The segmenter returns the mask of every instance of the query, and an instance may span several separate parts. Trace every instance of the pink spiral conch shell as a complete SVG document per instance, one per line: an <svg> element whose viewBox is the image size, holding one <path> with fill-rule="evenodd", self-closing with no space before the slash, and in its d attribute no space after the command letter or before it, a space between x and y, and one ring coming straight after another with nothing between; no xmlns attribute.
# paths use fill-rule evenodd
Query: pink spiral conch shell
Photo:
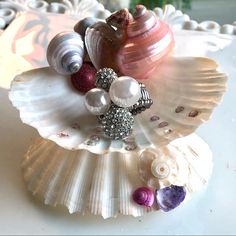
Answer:
<svg viewBox="0 0 236 236"><path fill-rule="evenodd" d="M174 45L173 33L167 24L157 19L156 15L151 11L147 10L144 6L138 5L133 15L130 14L127 9L124 9L115 13L106 19L107 23L102 23L100 22L87 29L85 39L88 52L91 60L97 69L104 67L108 67L112 68L120 75L128 75L139 80L142 79L148 78L149 75L170 52Z"/></svg>

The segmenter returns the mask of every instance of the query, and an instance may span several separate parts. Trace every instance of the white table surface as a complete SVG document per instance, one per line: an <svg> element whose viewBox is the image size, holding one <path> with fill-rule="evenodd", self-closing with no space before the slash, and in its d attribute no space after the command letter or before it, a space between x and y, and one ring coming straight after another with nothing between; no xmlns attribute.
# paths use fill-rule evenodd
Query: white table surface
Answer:
<svg viewBox="0 0 236 236"><path fill-rule="evenodd" d="M176 42L183 42L177 49L178 55L190 55L188 48L191 48L191 55L206 55L217 60L220 64L223 70L229 74L228 89L221 104L214 112L211 120L199 128L197 132L210 146L213 152L214 164L213 174L207 188L200 192L195 194L192 199L178 208L168 213L159 212L151 213L143 217L136 218L125 216L118 216L117 218L104 220L98 216L83 216L75 214L69 215L66 209L60 209L47 206L33 198L25 187L20 168L21 160L28 147L38 135L34 129L21 123L18 112L11 105L7 97L10 79L0 77L0 201L0 234L22 234L26 235L45 234L63 234L67 235L76 234L94 234L98 235L131 234L139 235L164 234L236 234L236 104L236 39L229 36L195 32L182 32L177 33ZM0 67L0 76L3 72L4 68Z"/></svg>

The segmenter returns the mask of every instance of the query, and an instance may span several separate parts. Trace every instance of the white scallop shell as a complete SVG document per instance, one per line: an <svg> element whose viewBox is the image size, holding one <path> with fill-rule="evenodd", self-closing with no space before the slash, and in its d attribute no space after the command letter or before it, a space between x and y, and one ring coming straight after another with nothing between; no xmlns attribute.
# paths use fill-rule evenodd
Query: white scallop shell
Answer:
<svg viewBox="0 0 236 236"><path fill-rule="evenodd" d="M35 69L16 76L12 84L9 96L12 103L20 112L20 116L23 122L36 128L42 137L55 141L59 145L67 149L86 149L94 153L100 154L113 151L125 152L130 149L134 149L138 150L155 145L164 145L178 137L182 137L191 133L202 123L208 120L214 108L220 101L225 90L226 82L226 75L217 71L217 66L215 62L206 58L187 58L169 58L166 62L159 66L153 76L154 78L141 81L145 84L153 103L151 108L140 114L135 117L135 123L132 136L123 141L113 141L103 136L100 125L95 117L88 112L84 104L84 96L75 90L71 85L69 77L60 75L48 68ZM99 141L91 144L90 139L95 136L99 136Z"/></svg>
<svg viewBox="0 0 236 236"><path fill-rule="evenodd" d="M63 205L67 207L70 213L78 212L83 214L90 213L97 215L101 215L105 218L114 217L119 213L125 215L141 216L150 211L159 210L155 204L152 208L145 208L133 202L131 197L136 188L145 185L139 177L139 157L142 151L123 154L116 152L112 152L105 155L99 155L93 154L85 150L73 151L69 151L59 147L51 141L42 139L31 146L22 164L24 178L28 188L33 194L38 196L47 204L54 205ZM188 191L188 198L196 190L203 188L206 184L210 176L212 169L212 157L211 152L207 144L196 135L193 134L187 137L175 140L167 146L155 150L161 155L166 155L166 153L178 163L185 166L180 170L185 172L180 175L184 177L181 182L182 186L185 186ZM169 179L167 178L169 182L175 181L175 178Z"/></svg>

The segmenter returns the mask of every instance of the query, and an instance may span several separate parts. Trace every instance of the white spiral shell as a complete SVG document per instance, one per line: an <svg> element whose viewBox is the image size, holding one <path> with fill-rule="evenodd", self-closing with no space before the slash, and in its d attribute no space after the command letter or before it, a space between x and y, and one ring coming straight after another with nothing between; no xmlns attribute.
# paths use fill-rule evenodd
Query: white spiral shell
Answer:
<svg viewBox="0 0 236 236"><path fill-rule="evenodd" d="M82 39L80 35L74 32L64 32L57 34L51 41L48 47L47 52L47 59L50 66L56 71L60 74L65 74L63 75L72 74L78 71L82 65L84 53L84 44Z"/></svg>

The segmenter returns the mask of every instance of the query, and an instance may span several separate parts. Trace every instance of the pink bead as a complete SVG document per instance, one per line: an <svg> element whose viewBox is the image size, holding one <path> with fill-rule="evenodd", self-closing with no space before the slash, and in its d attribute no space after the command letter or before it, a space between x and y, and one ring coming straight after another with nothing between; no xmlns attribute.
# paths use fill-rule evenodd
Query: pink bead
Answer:
<svg viewBox="0 0 236 236"><path fill-rule="evenodd" d="M74 87L80 92L85 93L92 89L93 88L95 88L95 75L97 71L93 65L89 63L83 63L83 64L79 71L71 76L71 81Z"/></svg>

